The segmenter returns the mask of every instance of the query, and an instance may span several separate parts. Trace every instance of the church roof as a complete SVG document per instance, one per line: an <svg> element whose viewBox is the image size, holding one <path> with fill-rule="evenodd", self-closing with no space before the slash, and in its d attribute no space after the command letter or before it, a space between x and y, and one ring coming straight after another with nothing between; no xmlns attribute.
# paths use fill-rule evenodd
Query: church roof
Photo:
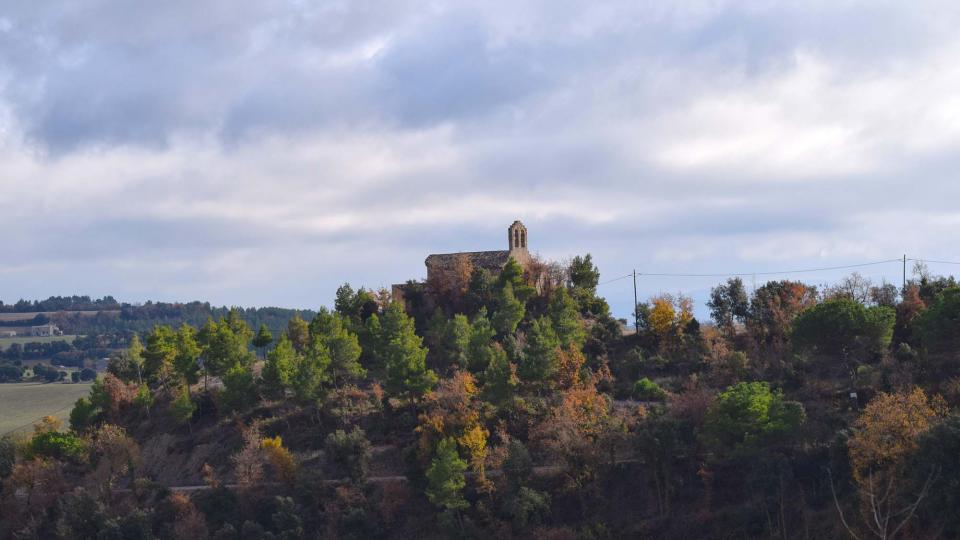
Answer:
<svg viewBox="0 0 960 540"><path fill-rule="evenodd" d="M502 268L508 261L510 257L510 250L493 251L467 252L443 254L431 254L426 258L425 263L428 267L433 266L451 266L455 264L458 257L466 256L469 261L474 268L482 268L498 270Z"/></svg>

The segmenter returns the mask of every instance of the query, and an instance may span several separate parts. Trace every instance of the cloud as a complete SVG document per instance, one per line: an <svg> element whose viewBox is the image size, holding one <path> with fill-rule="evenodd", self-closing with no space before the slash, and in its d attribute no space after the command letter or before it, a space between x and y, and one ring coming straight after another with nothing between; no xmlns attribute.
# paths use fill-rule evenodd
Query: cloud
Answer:
<svg viewBox="0 0 960 540"><path fill-rule="evenodd" d="M960 123L957 11L951 3L710 1L585 3L577 1L420 3L363 1L333 2L172 1L140 6L108 0L91 4L0 2L0 221L5 239L0 288L2 299L78 293L113 294L132 301L154 298L311 307L328 302L339 282L378 286L422 276L427 253L501 247L504 228L516 217L528 223L533 249L556 259L589 251L611 278L632 271L754 271L841 264L908 254L943 259L960 256L946 238L960 215L953 207L960 188L955 179ZM651 279L641 282L641 295L681 290L702 294L714 280ZM617 313L627 313L632 295L621 295L619 281L608 290Z"/></svg>

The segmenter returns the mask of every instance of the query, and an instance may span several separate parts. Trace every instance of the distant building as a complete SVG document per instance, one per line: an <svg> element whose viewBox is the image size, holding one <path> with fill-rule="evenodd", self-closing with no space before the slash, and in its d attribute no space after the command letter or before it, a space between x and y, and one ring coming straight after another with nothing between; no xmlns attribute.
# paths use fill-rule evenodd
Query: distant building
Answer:
<svg viewBox="0 0 960 540"><path fill-rule="evenodd" d="M56 326L52 324L44 324L46 325L32 326L30 332L31 336L38 337L45 337L58 336L63 335L63 332Z"/></svg>
<svg viewBox="0 0 960 540"><path fill-rule="evenodd" d="M526 271L532 259L528 250L528 240L527 229L521 221L516 220L508 228L508 250L431 254L425 260L427 271L427 285L436 290L445 290L449 284L457 283L469 278L471 272L476 269L485 269L496 277L511 258ZM403 301L406 284L398 284L392 286L392 295L395 301Z"/></svg>
<svg viewBox="0 0 960 540"><path fill-rule="evenodd" d="M17 335L17 331L7 330L5 331L0 331L0 337L9 338L16 337Z"/></svg>

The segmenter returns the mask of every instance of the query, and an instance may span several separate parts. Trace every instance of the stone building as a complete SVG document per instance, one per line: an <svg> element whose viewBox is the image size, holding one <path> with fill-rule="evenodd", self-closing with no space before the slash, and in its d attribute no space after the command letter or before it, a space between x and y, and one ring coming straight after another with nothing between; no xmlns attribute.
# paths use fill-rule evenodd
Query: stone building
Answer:
<svg viewBox="0 0 960 540"><path fill-rule="evenodd" d="M527 269L532 259L528 250L528 231L521 221L516 220L507 229L508 242L507 249L503 250L433 254L424 259L427 270L427 284L435 288L443 289L447 284L462 283L474 269L486 269L495 277L512 257L523 269ZM393 285L393 298L398 301L403 300L405 284Z"/></svg>

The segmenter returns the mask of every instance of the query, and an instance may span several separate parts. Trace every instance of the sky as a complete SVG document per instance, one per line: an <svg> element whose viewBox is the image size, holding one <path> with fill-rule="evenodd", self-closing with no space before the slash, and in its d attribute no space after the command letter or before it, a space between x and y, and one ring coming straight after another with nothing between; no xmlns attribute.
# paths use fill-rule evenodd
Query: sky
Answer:
<svg viewBox="0 0 960 540"><path fill-rule="evenodd" d="M210 0L45 2L0 1L0 297L4 302L66 294L111 295L129 302L205 300L220 305L315 307L328 305L341 282L374 288L425 276L426 254L505 248L506 227L516 218L528 225L530 250L555 261L591 252L605 282L630 273L752 273L855 264L902 257L959 262L960 188L960 4L954 1L570 1L564 0L431 2ZM663 292L688 294L701 301L722 277L640 276L639 299ZM600 287L618 315L629 313L633 291L629 278ZM829 283L848 270L745 278L749 286L777 276ZM867 278L900 282L899 262L859 268ZM960 266L929 264L934 273L949 274Z"/></svg>

